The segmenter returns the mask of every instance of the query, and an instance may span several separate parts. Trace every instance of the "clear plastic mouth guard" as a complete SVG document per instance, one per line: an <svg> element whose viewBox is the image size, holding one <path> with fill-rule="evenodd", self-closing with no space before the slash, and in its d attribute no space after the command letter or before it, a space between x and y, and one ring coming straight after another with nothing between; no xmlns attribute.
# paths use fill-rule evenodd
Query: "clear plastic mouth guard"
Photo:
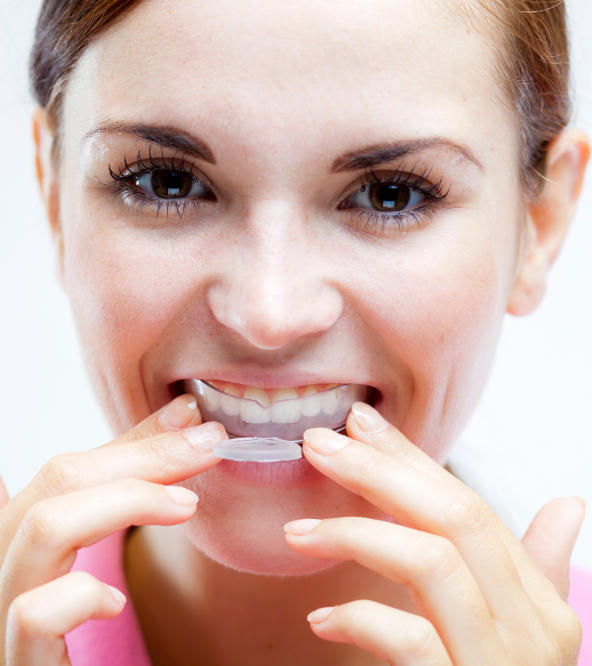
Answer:
<svg viewBox="0 0 592 666"><path fill-rule="evenodd" d="M272 462L298 460L302 457L302 448L297 442L273 438L244 437L246 438L236 438L224 441L215 445L213 451L215 456L228 460L247 462Z"/></svg>
<svg viewBox="0 0 592 666"><path fill-rule="evenodd" d="M263 391L256 391L257 398L236 395L231 392L231 387L226 391L198 378L184 381L184 390L195 396L204 421L217 421L223 424L228 432L237 437L278 438L290 441L300 441L306 428L319 427L337 428L343 426L353 402L366 400L369 390L367 386L355 384L345 384L324 390L307 393L298 397L295 390L293 397L273 400Z"/></svg>
<svg viewBox="0 0 592 666"><path fill-rule="evenodd" d="M214 446L214 454L221 458L237 461L271 462L297 460L302 458L302 434L306 429L314 427L327 427L338 431L343 429L348 414L354 402L367 399L370 387L356 384L335 385L319 391L313 386L279 391L274 397L270 392L246 386L241 395L237 385L207 382L199 379L191 379L184 382L184 389L195 396L204 421L218 421L224 425L231 438Z"/></svg>
<svg viewBox="0 0 592 666"><path fill-rule="evenodd" d="M302 448L300 442L286 440L278 438L252 437L239 437L229 439L214 445L213 452L215 456L228 460L244 462L268 462L291 461L302 458ZM345 432L345 424L341 427L334 430L337 432Z"/></svg>

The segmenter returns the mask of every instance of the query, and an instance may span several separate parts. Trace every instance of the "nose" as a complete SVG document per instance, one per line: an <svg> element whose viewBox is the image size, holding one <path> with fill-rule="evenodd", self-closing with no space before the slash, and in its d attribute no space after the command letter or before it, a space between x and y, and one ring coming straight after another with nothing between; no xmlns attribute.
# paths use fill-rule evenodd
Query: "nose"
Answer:
<svg viewBox="0 0 592 666"><path fill-rule="evenodd" d="M240 336L253 347L264 350L273 350L283 348L298 340L319 334L330 329L341 316L343 309L343 300L339 288L330 278L325 250L315 240L307 241L300 225L285 224L276 218L267 224L256 225L245 236L245 242L234 245L234 251L225 258L225 267L218 266L218 277L208 288L207 301L212 314L218 322Z"/></svg>

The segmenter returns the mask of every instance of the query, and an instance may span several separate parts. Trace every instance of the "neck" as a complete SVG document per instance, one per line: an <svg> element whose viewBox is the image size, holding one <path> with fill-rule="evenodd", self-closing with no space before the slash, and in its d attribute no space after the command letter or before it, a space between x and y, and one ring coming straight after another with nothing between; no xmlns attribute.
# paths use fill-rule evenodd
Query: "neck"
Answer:
<svg viewBox="0 0 592 666"><path fill-rule="evenodd" d="M260 666L276 665L293 666L305 663L337 663L341 666L367 666L384 663L351 645L320 640L312 633L305 616L318 607L344 603L358 599L370 599L412 612L417 612L403 586L395 584L352 562L344 562L322 572L310 575L287 577L254 575L227 568L207 558L187 540L181 528L151 526L134 530L126 544L125 569L131 598L153 665L182 666L201 664Z"/></svg>

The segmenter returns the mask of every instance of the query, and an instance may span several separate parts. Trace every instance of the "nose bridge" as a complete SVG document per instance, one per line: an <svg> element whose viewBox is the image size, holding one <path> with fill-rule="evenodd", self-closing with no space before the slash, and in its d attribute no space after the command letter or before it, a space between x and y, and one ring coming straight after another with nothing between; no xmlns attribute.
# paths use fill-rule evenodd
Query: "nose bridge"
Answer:
<svg viewBox="0 0 592 666"><path fill-rule="evenodd" d="M233 256L208 292L208 304L214 316L221 324L237 333L250 344L261 349L279 349L300 338L317 334L331 327L340 317L343 305L338 288L330 282L326 263L320 261L320 248L317 241L308 234L304 215L295 211L294 206L276 204L251 215L245 226L242 241L234 244Z"/></svg>

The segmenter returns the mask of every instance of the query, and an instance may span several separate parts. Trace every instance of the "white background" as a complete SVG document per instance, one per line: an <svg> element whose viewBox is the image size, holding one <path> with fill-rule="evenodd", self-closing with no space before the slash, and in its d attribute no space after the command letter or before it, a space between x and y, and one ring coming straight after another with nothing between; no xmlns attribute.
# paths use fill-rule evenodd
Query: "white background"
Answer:
<svg viewBox="0 0 592 666"><path fill-rule="evenodd" d="M54 277L53 254L34 179L30 117L33 106L28 90L26 67L39 0L0 0L0 80L3 88L0 109L0 160L1 232L0 254L2 321L1 369L2 441L0 452L0 471L11 494L21 489L49 457L61 451L91 448L111 438L87 383L67 303ZM540 506L553 497L575 495L586 498L592 511L592 439L590 374L592 370L592 219L592 177L588 176L584 197L566 245L555 266L546 300L536 313L526 318L507 318L495 368L479 408L453 452L451 462L457 473L491 504L516 534L520 537ZM592 3L588 0L568 0L571 24L576 112L574 123L592 134ZM592 570L592 518L586 517L572 562Z"/></svg>

